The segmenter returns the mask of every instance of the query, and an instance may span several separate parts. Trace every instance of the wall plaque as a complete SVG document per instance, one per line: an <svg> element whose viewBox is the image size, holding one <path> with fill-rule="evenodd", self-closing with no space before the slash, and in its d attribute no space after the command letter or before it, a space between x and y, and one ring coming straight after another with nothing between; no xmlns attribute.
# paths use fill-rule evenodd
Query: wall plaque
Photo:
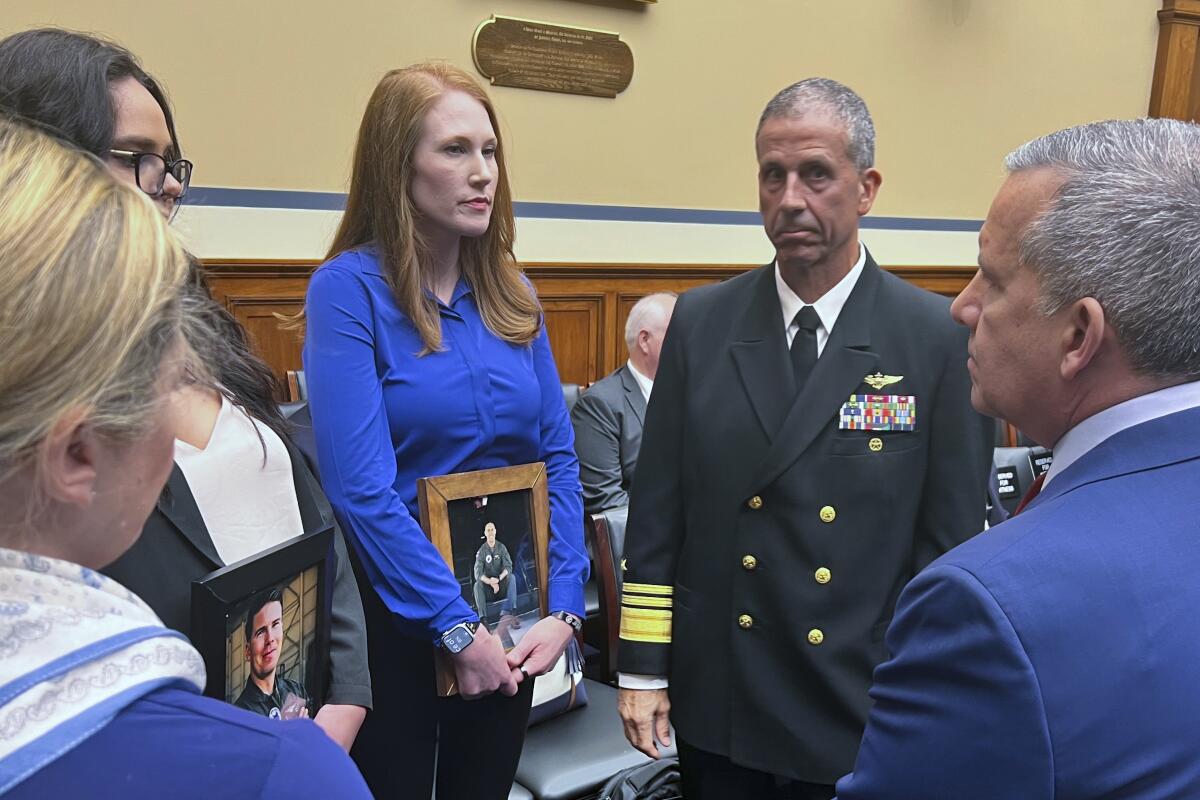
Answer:
<svg viewBox="0 0 1200 800"><path fill-rule="evenodd" d="M472 53L477 69L495 85L613 98L630 84L633 72L633 57L630 48L614 33L494 15L479 25L473 37Z"/></svg>

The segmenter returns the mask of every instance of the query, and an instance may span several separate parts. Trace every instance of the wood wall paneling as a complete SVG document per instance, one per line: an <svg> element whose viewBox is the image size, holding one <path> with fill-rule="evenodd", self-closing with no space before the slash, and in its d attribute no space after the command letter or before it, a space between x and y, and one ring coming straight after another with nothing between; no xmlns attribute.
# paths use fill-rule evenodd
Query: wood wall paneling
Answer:
<svg viewBox="0 0 1200 800"><path fill-rule="evenodd" d="M1163 0L1163 7L1158 13L1160 29L1148 114L1152 116L1194 121L1200 121L1200 28L1200 0Z"/></svg>
<svg viewBox="0 0 1200 800"><path fill-rule="evenodd" d="M547 332L562 382L588 384L604 361L604 339L602 334L608 304L605 294L601 292L581 294L562 293L549 290L544 294L540 294Z"/></svg>
<svg viewBox="0 0 1200 800"><path fill-rule="evenodd" d="M633 304L644 295L659 291L683 292L694 287L728 279L751 268L755 265L529 263L522 266L539 293L546 316L547 331L562 381L587 385L617 368L628 358L624 342L624 323ZM292 261L209 260L204 263L212 292L247 328L257 349L285 383L286 370L301 368L302 333L282 328L275 314L294 315L302 306L309 278L319 261ZM886 268L917 286L952 298L974 275L974 266L901 266Z"/></svg>
<svg viewBox="0 0 1200 800"><path fill-rule="evenodd" d="M206 276L215 299L223 304L243 324L256 350L273 369L280 381L281 400L290 400L285 373L289 370L301 369L302 331L282 327L277 315L293 316L302 309L310 275L319 262L309 261L222 261L205 261Z"/></svg>

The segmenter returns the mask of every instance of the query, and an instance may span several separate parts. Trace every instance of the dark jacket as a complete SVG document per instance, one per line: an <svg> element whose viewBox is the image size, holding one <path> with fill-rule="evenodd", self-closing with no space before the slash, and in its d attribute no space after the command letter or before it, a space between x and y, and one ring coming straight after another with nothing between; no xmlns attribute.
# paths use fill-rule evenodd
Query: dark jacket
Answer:
<svg viewBox="0 0 1200 800"><path fill-rule="evenodd" d="M813 783L832 784L852 767L868 711L872 669L887 656L883 638L900 590L922 567L983 528L991 425L970 408L965 330L950 320L948 302L880 270L869 257L800 396L796 395L772 265L682 295L667 332L646 422L626 535L619 667L622 672L669 676L673 722L681 740L746 767ZM840 412L851 395L915 396L915 430L844 430ZM863 380L878 372L899 380L877 390Z"/></svg>
<svg viewBox="0 0 1200 800"><path fill-rule="evenodd" d="M273 692L269 695L262 692L252 678L248 677L243 690L234 705L264 717L280 718L288 695L292 694L304 701L310 716L314 713L311 700L303 684L284 676L281 668L275 679Z"/></svg>
<svg viewBox="0 0 1200 800"><path fill-rule="evenodd" d="M191 582L225 565L219 557L185 477L178 465L174 466L165 491L147 521L140 539L118 560L102 571L141 597L168 626L190 635L191 613ZM330 666L327 695L323 702L371 707L371 680L367 664L367 647L361 600L341 532L335 527L336 566L330 634ZM289 452L304 533L314 532L334 521L331 507L297 447L285 435L282 439Z"/></svg>
<svg viewBox="0 0 1200 800"><path fill-rule="evenodd" d="M636 379L627 363L589 388L577 400L571 414L575 437L575 447L579 460L585 512L589 514L628 505L628 492L632 483L641 442L646 403Z"/></svg>

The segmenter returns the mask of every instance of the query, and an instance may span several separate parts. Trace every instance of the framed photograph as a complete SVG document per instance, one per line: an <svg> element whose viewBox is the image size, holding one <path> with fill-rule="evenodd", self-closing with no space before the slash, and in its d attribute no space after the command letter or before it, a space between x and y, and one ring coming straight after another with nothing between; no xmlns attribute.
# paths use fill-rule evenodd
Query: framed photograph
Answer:
<svg viewBox="0 0 1200 800"><path fill-rule="evenodd" d="M334 565L333 530L331 526L286 542L193 581L191 606L193 639L204 660L208 676L206 694L268 717L279 719L314 717L326 690Z"/></svg>
<svg viewBox="0 0 1200 800"><path fill-rule="evenodd" d="M490 632L499 637L506 650L515 646L532 625L548 613L547 600L549 520L548 496L544 462L419 479L418 497L422 527L457 578L464 599L477 613ZM437 650L439 695L456 694L455 674L446 654Z"/></svg>

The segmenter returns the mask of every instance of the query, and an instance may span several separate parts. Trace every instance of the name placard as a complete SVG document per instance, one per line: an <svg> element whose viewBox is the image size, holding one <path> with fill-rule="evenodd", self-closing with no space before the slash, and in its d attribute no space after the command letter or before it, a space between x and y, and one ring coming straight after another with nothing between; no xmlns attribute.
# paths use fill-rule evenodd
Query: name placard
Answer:
<svg viewBox="0 0 1200 800"><path fill-rule="evenodd" d="M612 98L629 86L633 72L633 57L629 46L615 33L494 15L477 26L473 39L472 53L477 69L495 85Z"/></svg>
<svg viewBox="0 0 1200 800"><path fill-rule="evenodd" d="M1007 500L1021 496L1018 482L1017 471L1016 467L998 467L996 471L998 482L998 495L1001 500Z"/></svg>
<svg viewBox="0 0 1200 800"><path fill-rule="evenodd" d="M1053 459L1053 452L1043 447L1035 447L1031 449L1029 456L1030 465L1035 478L1048 472L1051 466Z"/></svg>

